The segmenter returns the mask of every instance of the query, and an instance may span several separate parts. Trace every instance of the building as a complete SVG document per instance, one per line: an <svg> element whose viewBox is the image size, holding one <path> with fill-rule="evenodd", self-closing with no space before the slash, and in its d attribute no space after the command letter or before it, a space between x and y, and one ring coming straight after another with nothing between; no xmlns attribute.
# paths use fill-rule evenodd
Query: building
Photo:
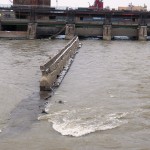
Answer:
<svg viewBox="0 0 150 150"><path fill-rule="evenodd" d="M144 3L144 6L135 6L131 4L133 3L131 3L126 7L118 7L118 10L122 10L135 11L147 11L147 7Z"/></svg>
<svg viewBox="0 0 150 150"><path fill-rule="evenodd" d="M34 5L47 6L51 6L51 0L13 0L13 5Z"/></svg>

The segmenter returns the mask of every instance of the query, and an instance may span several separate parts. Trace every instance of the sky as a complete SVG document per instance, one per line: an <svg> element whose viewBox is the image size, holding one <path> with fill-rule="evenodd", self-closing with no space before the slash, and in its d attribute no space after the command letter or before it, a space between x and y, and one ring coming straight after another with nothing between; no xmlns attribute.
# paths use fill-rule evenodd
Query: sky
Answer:
<svg viewBox="0 0 150 150"><path fill-rule="evenodd" d="M150 0L103 0L104 2L104 7L109 6L111 8L116 8L117 10L118 6L128 6L129 3L132 3L133 5L140 6L144 6L144 4L146 4L148 8L149 11L150 9ZM88 7L90 3L91 6L93 4L95 0L51 0L51 3L54 8L58 3L58 6L62 6L75 7ZM12 4L9 2L13 0L0 0L0 4ZM56 5L56 1L58 1L57 3Z"/></svg>

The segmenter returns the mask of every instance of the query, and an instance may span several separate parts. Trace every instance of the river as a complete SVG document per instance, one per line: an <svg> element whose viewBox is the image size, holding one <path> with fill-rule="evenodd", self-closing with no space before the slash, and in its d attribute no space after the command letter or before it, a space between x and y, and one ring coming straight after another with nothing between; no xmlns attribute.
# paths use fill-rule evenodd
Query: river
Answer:
<svg viewBox="0 0 150 150"><path fill-rule="evenodd" d="M51 99L50 97L49 102L42 100L49 94L39 92L39 82L41 75L39 66L44 63L47 58L53 55L68 42L64 40L2 40L0 42L0 104L0 150L77 150L148 150L150 146L150 68L150 42L126 41L104 41L88 39L81 41L83 45L76 57L70 69L59 88L55 92ZM41 113L46 104L47 115Z"/></svg>

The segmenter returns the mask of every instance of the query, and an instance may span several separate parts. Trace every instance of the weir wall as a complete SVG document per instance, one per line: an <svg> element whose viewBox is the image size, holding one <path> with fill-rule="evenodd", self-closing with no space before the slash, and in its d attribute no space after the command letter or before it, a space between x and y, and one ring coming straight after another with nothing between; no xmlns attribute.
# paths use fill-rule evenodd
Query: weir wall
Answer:
<svg viewBox="0 0 150 150"><path fill-rule="evenodd" d="M52 87L55 86L56 80L59 78L60 74L63 70L67 64L70 58L71 60L75 55L79 47L79 40L77 36L75 36L60 52L53 57L46 61L46 63L40 66L41 72L42 72L42 76L40 80L40 90L43 91L51 90Z"/></svg>
<svg viewBox="0 0 150 150"><path fill-rule="evenodd" d="M66 39L71 39L75 35L83 37L101 37L105 40L111 40L115 36L124 36L133 37L140 40L146 40L148 35L150 37L150 12L126 12L114 11L116 12L110 11L101 11L77 10L57 10L53 8L43 7L36 8L32 7L27 7L19 6L17 7L13 6L14 11L8 9L8 10L4 11L0 11L0 31L4 31L0 34L0 38L4 38L3 37L5 33L5 37L11 38L9 32L13 32L16 31L16 35L14 37L18 34L20 38L19 32L27 32L26 39L32 39L50 37L54 35L58 35L62 34L66 36Z"/></svg>

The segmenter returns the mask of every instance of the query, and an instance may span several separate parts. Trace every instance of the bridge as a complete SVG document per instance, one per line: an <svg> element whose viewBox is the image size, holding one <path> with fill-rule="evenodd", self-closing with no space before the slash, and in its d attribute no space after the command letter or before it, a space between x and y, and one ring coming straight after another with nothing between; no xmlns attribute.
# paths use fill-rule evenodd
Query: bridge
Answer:
<svg viewBox="0 0 150 150"><path fill-rule="evenodd" d="M64 34L67 39L72 39L76 35L80 37L100 37L104 40L110 40L114 38L112 37L119 36L128 36L128 37L140 40L147 40L147 37L150 36L150 12L140 11L132 11L98 10L94 10L87 8L82 8L72 9L68 8L64 9L57 9L53 7L33 6L20 6L16 6L4 7L0 7L0 38L19 38L34 39L38 38L49 37L60 34Z"/></svg>

